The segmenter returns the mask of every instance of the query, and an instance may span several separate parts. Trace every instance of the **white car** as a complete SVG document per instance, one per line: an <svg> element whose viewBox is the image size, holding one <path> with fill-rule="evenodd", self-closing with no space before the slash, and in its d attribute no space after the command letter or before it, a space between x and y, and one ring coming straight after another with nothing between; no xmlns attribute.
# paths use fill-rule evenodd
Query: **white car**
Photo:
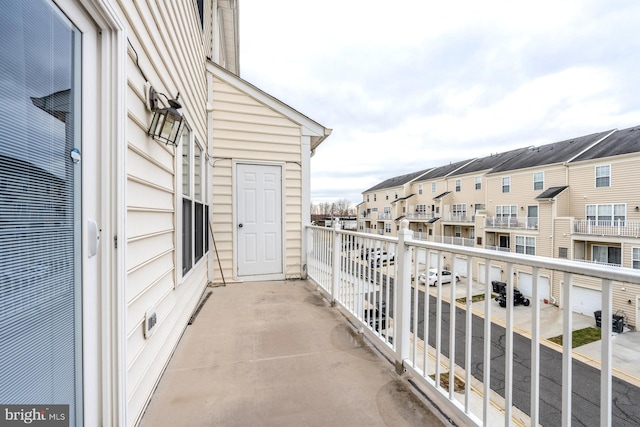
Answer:
<svg viewBox="0 0 640 427"><path fill-rule="evenodd" d="M379 253L379 252L374 255L372 255L371 260L370 262L372 267L378 266L382 263L383 264L390 262L389 261L393 262L394 260L395 254L393 253L389 253L385 252Z"/></svg>
<svg viewBox="0 0 640 427"><path fill-rule="evenodd" d="M420 283L424 284L428 281L429 286L436 286L438 282L438 275L436 269L429 269L428 274L428 278L425 272L421 273L419 277ZM442 270L441 274L442 280L442 284L451 283L452 277L452 272L447 270ZM456 274L456 281L457 283L460 279L459 275Z"/></svg>

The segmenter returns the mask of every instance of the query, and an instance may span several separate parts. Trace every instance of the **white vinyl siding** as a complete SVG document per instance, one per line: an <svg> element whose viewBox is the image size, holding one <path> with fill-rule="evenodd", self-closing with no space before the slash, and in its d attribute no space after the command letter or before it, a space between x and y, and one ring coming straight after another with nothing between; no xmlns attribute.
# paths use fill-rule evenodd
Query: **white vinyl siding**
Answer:
<svg viewBox="0 0 640 427"><path fill-rule="evenodd" d="M252 162L267 163L285 163L283 172L284 196L285 273L293 277L299 277L302 267L302 176L300 165L302 154L300 125L256 99L234 85L232 80L227 81L218 76L212 76L213 98L214 110L212 114L213 138L212 158L221 160L215 161L213 169L213 192L211 221L213 225L222 268L226 277L233 277L233 251L234 239L233 226L232 159L248 159ZM214 280L221 280L220 272L216 268Z"/></svg>
<svg viewBox="0 0 640 427"><path fill-rule="evenodd" d="M126 216L124 222L126 226L122 239L118 236L118 251L122 246L126 249L125 323L126 347L126 403L127 425L135 425L153 391L207 283L207 262L198 263L183 281L181 271L182 226L179 217L182 207L182 163L180 148L163 145L150 139L146 134L153 115L145 108L145 83L149 83L158 91L172 98L179 92L183 108L179 110L187 120L194 138L203 143L207 141L207 118L204 106L207 102L205 69L202 65L206 57L202 40L202 28L198 11L193 2L141 2L132 7L127 7L126 26L140 30L131 40L125 65L127 109L125 171ZM156 310L158 321L155 332L146 340L143 333L145 312L153 306ZM173 25L161 25L155 20L161 17L169 18ZM205 27L209 28L207 9L205 4ZM203 193L210 193L210 189L203 189Z"/></svg>

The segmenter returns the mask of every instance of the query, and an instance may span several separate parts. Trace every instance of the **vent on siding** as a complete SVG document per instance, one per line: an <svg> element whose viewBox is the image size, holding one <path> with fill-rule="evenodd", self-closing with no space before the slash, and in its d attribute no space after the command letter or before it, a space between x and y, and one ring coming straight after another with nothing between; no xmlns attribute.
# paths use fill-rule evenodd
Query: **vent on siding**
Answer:
<svg viewBox="0 0 640 427"><path fill-rule="evenodd" d="M152 335L156 328L157 322L157 314L155 308L151 308L145 313L144 330L144 334L147 339Z"/></svg>
<svg viewBox="0 0 640 427"><path fill-rule="evenodd" d="M568 248L560 247L558 249L558 257L561 258L567 259L568 257Z"/></svg>

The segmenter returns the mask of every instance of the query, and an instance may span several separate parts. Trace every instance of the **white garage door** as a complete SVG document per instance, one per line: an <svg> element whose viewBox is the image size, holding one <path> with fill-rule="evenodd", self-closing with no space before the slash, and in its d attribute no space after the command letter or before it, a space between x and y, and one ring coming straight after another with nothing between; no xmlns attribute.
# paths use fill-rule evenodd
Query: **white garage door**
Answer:
<svg viewBox="0 0 640 427"><path fill-rule="evenodd" d="M466 258L462 258L456 257L454 263L456 273L460 276L467 277L468 274L467 269L467 260Z"/></svg>
<svg viewBox="0 0 640 427"><path fill-rule="evenodd" d="M601 309L601 291L577 286L574 286L572 290L572 310L575 312L590 316L593 316L594 312Z"/></svg>
<svg viewBox="0 0 640 427"><path fill-rule="evenodd" d="M490 282L495 280L496 281L501 281L501 268L498 266L491 266L490 273ZM486 264L479 264L478 279L478 283L485 284Z"/></svg>
<svg viewBox="0 0 640 427"><path fill-rule="evenodd" d="M533 278L532 274L523 272L518 272L518 288L525 296L530 297L533 295ZM550 278L542 276L539 279L538 284L540 295L540 299L544 299L549 300L550 294Z"/></svg>

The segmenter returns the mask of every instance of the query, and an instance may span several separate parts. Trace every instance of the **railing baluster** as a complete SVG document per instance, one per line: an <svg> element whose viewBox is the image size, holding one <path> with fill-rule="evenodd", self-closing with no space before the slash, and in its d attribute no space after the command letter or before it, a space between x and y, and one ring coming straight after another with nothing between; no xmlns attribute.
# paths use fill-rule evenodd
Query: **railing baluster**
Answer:
<svg viewBox="0 0 640 427"><path fill-rule="evenodd" d="M483 394L483 426L490 426L490 398L491 394L490 383L490 365L491 343L491 298L485 298L484 338L483 380L484 384ZM485 295L491 295L492 287L490 280L490 275L491 261L485 258Z"/></svg>
<svg viewBox="0 0 640 427"><path fill-rule="evenodd" d="M540 353L540 300L539 277L539 269L535 266L532 272L533 278L532 289L533 293L532 310L531 365L531 408L530 413L531 421L531 425L535 426L539 425L539 393Z"/></svg>
<svg viewBox="0 0 640 427"><path fill-rule="evenodd" d="M425 253L425 282L423 315L424 321L424 329L423 333L425 350L424 353L424 375L427 376L429 371L428 370L429 339L429 303L430 295L428 291L428 279L429 257L430 256L428 250L424 250L420 249ZM419 283L418 279L416 279L416 283L420 284Z"/></svg>
<svg viewBox="0 0 640 427"><path fill-rule="evenodd" d="M456 303L456 288L457 284L456 277L456 259L455 254L451 253L452 271L450 293L450 301L449 308L450 306L449 333L449 397L452 401L454 398L454 387L455 365L455 347Z"/></svg>
<svg viewBox="0 0 640 427"><path fill-rule="evenodd" d="M473 314L472 310L473 296L472 287L473 283L472 279L473 275L472 262L472 257L468 256L467 259L467 279L468 283L466 297L466 312L465 317L466 323L465 346L465 413L469 414L471 405L471 388L472 354L472 328ZM485 299L490 298L490 295L485 295Z"/></svg>
<svg viewBox="0 0 640 427"><path fill-rule="evenodd" d="M507 265L507 298L505 334L506 334L505 359L505 426L511 425L513 409L513 333L513 322L514 300L514 266L512 262Z"/></svg>
<svg viewBox="0 0 640 427"><path fill-rule="evenodd" d="M437 251L437 260L436 291L437 295L436 302L436 325L442 325L442 275L441 273L443 268L442 263L442 258L443 256L442 251ZM440 388L440 382L441 368L440 364L442 347L441 349L442 327L436 327L435 358L435 380L436 388Z"/></svg>
<svg viewBox="0 0 640 427"><path fill-rule="evenodd" d="M571 426L572 394L572 311L571 307L572 295L572 276L569 272L564 274L563 293L563 347L562 364L563 368L562 375L562 426L567 427Z"/></svg>
<svg viewBox="0 0 640 427"><path fill-rule="evenodd" d="M601 335L602 339L601 354L601 370L600 393L600 426L605 427L612 425L612 330L613 326L612 299L612 281L602 279L602 290Z"/></svg>

